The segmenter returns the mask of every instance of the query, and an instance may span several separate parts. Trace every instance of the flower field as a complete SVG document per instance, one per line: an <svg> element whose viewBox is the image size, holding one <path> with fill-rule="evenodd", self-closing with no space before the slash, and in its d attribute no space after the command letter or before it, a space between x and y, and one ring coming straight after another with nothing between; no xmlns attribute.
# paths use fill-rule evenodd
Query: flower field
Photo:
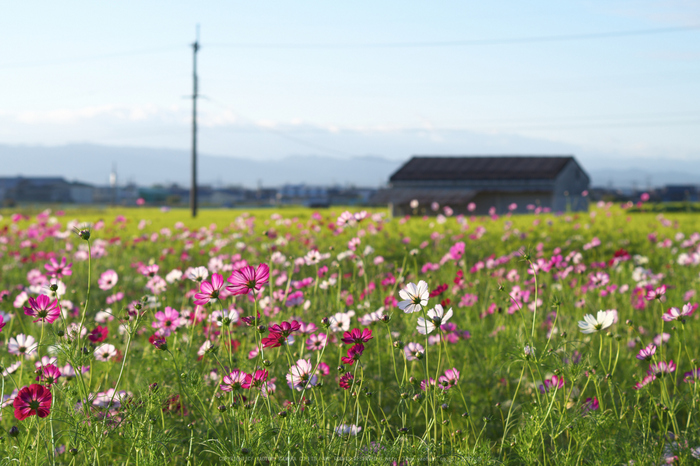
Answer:
<svg viewBox="0 0 700 466"><path fill-rule="evenodd" d="M455 216L448 207L418 207L430 215L391 219L385 211L291 209L242 211L204 211L193 221L185 211L145 208L123 210L4 212L0 225L0 293L2 389L1 454L3 464L188 465L229 464L321 464L402 465L425 464L700 464L699 351L700 218L691 213L631 213L627 207L601 203L585 214L497 216Z"/></svg>

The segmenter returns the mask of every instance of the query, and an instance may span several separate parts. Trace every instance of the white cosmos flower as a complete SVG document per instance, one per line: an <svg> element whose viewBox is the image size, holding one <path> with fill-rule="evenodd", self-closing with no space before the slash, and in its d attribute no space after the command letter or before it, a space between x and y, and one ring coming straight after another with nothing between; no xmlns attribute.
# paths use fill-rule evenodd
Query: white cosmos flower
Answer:
<svg viewBox="0 0 700 466"><path fill-rule="evenodd" d="M335 433L340 436L346 435L350 435L355 436L362 430L362 426L350 425L341 424L335 428Z"/></svg>
<svg viewBox="0 0 700 466"><path fill-rule="evenodd" d="M578 325L581 330L581 332L587 334L594 333L609 327L614 323L615 316L615 312L605 311L598 311L596 318L592 315L588 314L584 316L584 321L579 321Z"/></svg>
<svg viewBox="0 0 700 466"><path fill-rule="evenodd" d="M38 345L35 339L30 335L19 334L15 337L10 338L7 347L8 352L11 354L20 356L21 355L25 355L25 357L29 357L37 351Z"/></svg>
<svg viewBox="0 0 700 466"><path fill-rule="evenodd" d="M110 344L103 344L96 348L94 352L94 357L99 361L106 362L113 358L117 356L117 351L115 346Z"/></svg>
<svg viewBox="0 0 700 466"><path fill-rule="evenodd" d="M429 295L428 284L422 280L417 283L419 284L410 283L403 289L399 291L399 295L404 300L398 303L398 307L406 313L418 312L422 310L422 307L428 304Z"/></svg>
<svg viewBox="0 0 700 466"><path fill-rule="evenodd" d="M453 313L452 307L446 311L443 309L442 305L438 304L434 308L427 311L428 320L422 317L418 317L416 330L422 335L429 334L438 327L447 322L452 317Z"/></svg>

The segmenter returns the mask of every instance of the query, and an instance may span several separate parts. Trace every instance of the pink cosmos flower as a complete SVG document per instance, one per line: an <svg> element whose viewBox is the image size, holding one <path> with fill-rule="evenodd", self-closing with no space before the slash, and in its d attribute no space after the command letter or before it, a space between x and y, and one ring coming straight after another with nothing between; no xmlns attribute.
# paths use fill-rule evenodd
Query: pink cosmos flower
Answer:
<svg viewBox="0 0 700 466"><path fill-rule="evenodd" d="M346 356L341 358L341 361L345 364L349 365L353 365L355 361L358 361L362 355L364 350L364 345L360 344L356 344L349 349Z"/></svg>
<svg viewBox="0 0 700 466"><path fill-rule="evenodd" d="M661 301L665 301L666 285L662 285L662 286L652 290L647 291L646 299L650 301L657 299Z"/></svg>
<svg viewBox="0 0 700 466"><path fill-rule="evenodd" d="M407 361L417 360L423 357L424 351L424 347L418 343L410 342L404 347L404 351L405 355Z"/></svg>
<svg viewBox="0 0 700 466"><path fill-rule="evenodd" d="M366 328L361 331L356 328L349 332L345 332L341 342L352 345L355 344L362 344L372 339L372 333L371 329Z"/></svg>
<svg viewBox="0 0 700 466"><path fill-rule="evenodd" d="M122 292L117 292L117 293L110 296L106 298L106 303L107 305L111 305L117 302L122 300L124 297L124 293Z"/></svg>
<svg viewBox="0 0 700 466"><path fill-rule="evenodd" d="M682 311L674 307L670 308L667 312L662 315L662 319L667 322L678 320L684 321L686 317L691 316L697 308L699 304L692 304L688 303L683 306Z"/></svg>
<svg viewBox="0 0 700 466"><path fill-rule="evenodd" d="M50 258L50 262L44 265L45 268L49 274L49 275L59 279L65 276L70 276L72 273L72 263L68 264L66 258L64 257L59 264L54 258Z"/></svg>
<svg viewBox="0 0 700 466"><path fill-rule="evenodd" d="M60 317L60 308L58 305L58 300L51 301L49 297L45 295L40 295L35 299L29 296L28 301L31 307L24 306L24 314L30 316L37 317L37 319L33 321L35 323L41 321L52 323Z"/></svg>
<svg viewBox="0 0 700 466"><path fill-rule="evenodd" d="M656 380L656 376L652 374L646 376L632 388L636 389L634 390L638 390L642 388L655 380Z"/></svg>
<svg viewBox="0 0 700 466"><path fill-rule="evenodd" d="M539 385L539 390L543 393L548 392L551 388L557 389L562 388L565 383L564 379L556 375L555 375L550 378L544 380L544 385Z"/></svg>
<svg viewBox="0 0 700 466"><path fill-rule="evenodd" d="M258 291L269 281L269 265L262 263L255 269L251 266L247 266L233 272L232 275L226 280L231 284L227 287L227 291L234 295L238 295L247 294L253 290Z"/></svg>
<svg viewBox="0 0 700 466"><path fill-rule="evenodd" d="M653 375L657 377L660 377L666 374L670 374L676 370L676 365L671 359L668 363L664 361L659 362L650 364L650 366L647 372L649 375Z"/></svg>
<svg viewBox="0 0 700 466"><path fill-rule="evenodd" d="M439 387L445 390L449 390L451 388L456 385L460 377L459 371L455 368L446 370L444 375L439 377L437 382Z"/></svg>
<svg viewBox="0 0 700 466"><path fill-rule="evenodd" d="M164 311L159 311L155 313L155 317L156 321L152 323L152 328L158 329L157 330L158 335L168 337L176 329L181 326L181 320L178 311L169 307L165 307Z"/></svg>
<svg viewBox="0 0 700 466"><path fill-rule="evenodd" d="M244 387L246 379L250 375L236 369L228 375L224 376L220 385L220 389L223 391L229 392L233 390L237 390Z"/></svg>
<svg viewBox="0 0 700 466"><path fill-rule="evenodd" d="M98 280L98 284L99 288L106 291L114 287L118 281L118 275L116 271L111 269L102 273Z"/></svg>
<svg viewBox="0 0 700 466"><path fill-rule="evenodd" d="M262 388L264 384L268 378L268 370L256 370L255 374L248 374L246 375L244 383L242 384L242 388L250 389L253 388Z"/></svg>
<svg viewBox="0 0 700 466"><path fill-rule="evenodd" d="M648 346L640 350L638 354L636 356L637 359L642 360L651 360L652 356L655 354L656 350L656 346L653 344L649 344Z"/></svg>
<svg viewBox="0 0 700 466"><path fill-rule="evenodd" d="M310 351L317 351L321 350L326 346L327 342L327 335L324 333L319 333L318 335L314 334L310 335L306 342L307 349Z"/></svg>
<svg viewBox="0 0 700 466"><path fill-rule="evenodd" d="M3 329L6 324L6 322L4 322L4 319L2 315L0 315L0 332Z"/></svg>
<svg viewBox="0 0 700 466"><path fill-rule="evenodd" d="M31 384L30 386L21 388L18 393L13 402L15 416L20 422L30 416L36 415L43 419L49 415L52 401L51 391L43 386L38 384Z"/></svg>
<svg viewBox="0 0 700 466"><path fill-rule="evenodd" d="M210 282L204 281L200 284L200 292L194 295L194 304L199 305L206 305L212 300L218 299L224 284L223 276L219 274L213 273Z"/></svg>
<svg viewBox="0 0 700 466"><path fill-rule="evenodd" d="M299 359L296 364L290 368L290 372L286 376L289 387L298 391L302 391L307 388L317 385L318 381L318 377L316 374L312 374L313 370L313 367L310 360Z"/></svg>
<svg viewBox="0 0 700 466"><path fill-rule="evenodd" d="M53 364L48 364L42 367L38 370L39 374L36 379L45 383L49 386L57 382L59 378L62 375L59 369Z"/></svg>

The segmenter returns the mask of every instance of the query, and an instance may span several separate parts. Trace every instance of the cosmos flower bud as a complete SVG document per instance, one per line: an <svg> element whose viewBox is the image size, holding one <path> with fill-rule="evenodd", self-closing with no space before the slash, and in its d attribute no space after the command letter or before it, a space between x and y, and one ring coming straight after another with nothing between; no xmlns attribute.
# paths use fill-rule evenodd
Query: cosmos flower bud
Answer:
<svg viewBox="0 0 700 466"><path fill-rule="evenodd" d="M328 328L329 327L331 323L329 318L328 317L324 317L321 321L322 325L326 328Z"/></svg>
<svg viewBox="0 0 700 466"><path fill-rule="evenodd" d="M14 438L18 436L20 432L18 428L18 427L13 425L8 432L8 434L9 436Z"/></svg>
<svg viewBox="0 0 700 466"><path fill-rule="evenodd" d="M217 409L221 412L225 412L227 409L226 405L222 405L224 404L220 405L219 405Z"/></svg>

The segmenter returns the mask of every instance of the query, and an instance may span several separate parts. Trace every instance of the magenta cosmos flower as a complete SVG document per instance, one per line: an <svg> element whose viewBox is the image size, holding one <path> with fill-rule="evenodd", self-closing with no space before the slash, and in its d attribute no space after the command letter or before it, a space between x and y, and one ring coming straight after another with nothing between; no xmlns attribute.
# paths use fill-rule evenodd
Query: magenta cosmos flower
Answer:
<svg viewBox="0 0 700 466"><path fill-rule="evenodd" d="M242 388L250 389L253 388L262 388L264 384L268 378L268 370L256 370L255 374L246 374L245 380L243 384L242 383Z"/></svg>
<svg viewBox="0 0 700 466"><path fill-rule="evenodd" d="M41 321L52 323L60 317L60 308L58 304L58 300L51 301L49 297L45 295L40 295L35 299L29 296L28 301L31 307L24 306L25 315L36 317L38 318L32 322L35 323Z"/></svg>
<svg viewBox="0 0 700 466"><path fill-rule="evenodd" d="M346 356L341 358L341 361L345 364L349 365L353 365L355 361L358 361L362 355L364 350L364 345L360 344L356 344L349 349Z"/></svg>
<svg viewBox="0 0 700 466"><path fill-rule="evenodd" d="M345 332L341 341L346 344L362 344L372 339L372 333L371 329L366 328L361 331L356 328L349 332Z"/></svg>
<svg viewBox="0 0 700 466"><path fill-rule="evenodd" d="M262 263L255 269L251 266L247 266L233 272L232 275L226 280L231 284L226 288L232 295L238 295L247 294L254 290L259 291L263 285L267 284L269 279L269 268L267 264Z"/></svg>
<svg viewBox="0 0 700 466"><path fill-rule="evenodd" d="M38 384L32 384L28 387L23 387L18 393L14 400L13 405L15 409L14 412L16 418L21 421L32 415L37 415L41 418L47 417L50 412L52 397L51 391L43 386Z"/></svg>
<svg viewBox="0 0 700 466"><path fill-rule="evenodd" d="M194 304L203 306L207 304L212 300L217 300L224 283L222 275L214 273L210 282L204 281L200 284L200 292L195 294Z"/></svg>
<svg viewBox="0 0 700 466"><path fill-rule="evenodd" d="M49 274L49 275L60 279L65 276L69 276L72 275L72 263L68 264L66 258L62 258L60 263L55 260L57 259L51 258L49 263L44 265L45 268Z"/></svg>
<svg viewBox="0 0 700 466"><path fill-rule="evenodd" d="M114 287L118 281L118 275L116 271L111 269L102 273L98 281L98 285L100 289L104 290L108 290Z"/></svg>

